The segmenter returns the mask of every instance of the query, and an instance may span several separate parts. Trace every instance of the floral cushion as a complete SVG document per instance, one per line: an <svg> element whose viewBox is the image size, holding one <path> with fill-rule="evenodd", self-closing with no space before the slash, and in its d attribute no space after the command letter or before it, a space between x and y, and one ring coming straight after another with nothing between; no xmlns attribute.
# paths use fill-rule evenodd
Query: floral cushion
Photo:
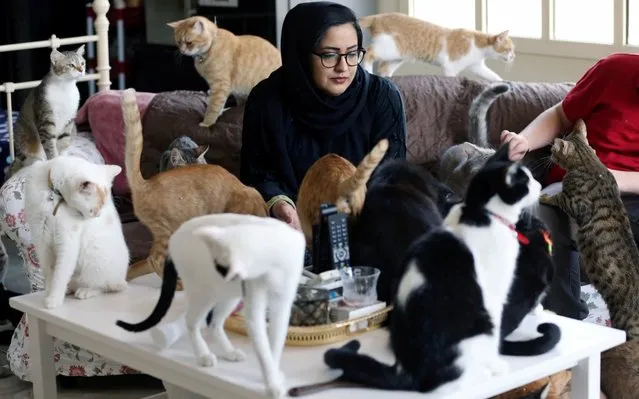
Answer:
<svg viewBox="0 0 639 399"><path fill-rule="evenodd" d="M586 303L590 314L583 321L610 327L611 325L610 315L607 307L602 297L594 287L590 284L581 287L581 297Z"/></svg>
<svg viewBox="0 0 639 399"><path fill-rule="evenodd" d="M32 292L44 290L44 280L31 238L30 230L26 222L23 197L25 181L29 171L28 167L19 171L3 184L0 190L0 230L3 235L10 238L18 248ZM54 338L54 357L57 374L67 376L98 376L128 374L134 374L139 372L128 367L114 362L64 341ZM30 381L29 357L28 353L29 327L27 317L23 316L13 335L7 356L11 370L16 376L23 380ZM74 139L70 146L63 154L78 156L98 164L104 164L104 159L97 149L92 137L89 133L80 133Z"/></svg>

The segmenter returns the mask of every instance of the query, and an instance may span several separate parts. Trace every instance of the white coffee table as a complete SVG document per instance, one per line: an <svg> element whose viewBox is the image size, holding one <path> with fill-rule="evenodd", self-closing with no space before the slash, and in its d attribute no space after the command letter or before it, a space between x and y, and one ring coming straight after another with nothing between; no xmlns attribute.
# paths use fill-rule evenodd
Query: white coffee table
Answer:
<svg viewBox="0 0 639 399"><path fill-rule="evenodd" d="M217 368L203 368L196 366L189 341L185 336L171 349L161 350L154 346L148 332L136 334L127 332L114 325L117 319L134 322L144 319L155 305L159 294L157 276L134 280L126 291L83 300L67 297L63 306L53 310L43 308L43 292L10 298L11 306L27 314L30 328L30 354L35 399L57 399L52 350L52 337L57 337L158 378L204 396L217 399L255 398L264 396L264 386L257 360L247 337L230 333L231 340L248 354L247 360L238 364L219 360ZM554 350L544 355L535 357L505 357L512 367L508 375L493 378L467 392L460 392L447 398L484 399L567 368L573 368L572 399L599 399L600 381L600 353L625 341L625 332L545 313L542 318L553 321L562 327L563 338ZM325 381L337 377L340 372L328 369L323 362L323 354L330 347L339 347L342 343L320 347L285 347L282 366L289 387ZM378 330L360 336L361 351L392 364L392 356L387 348L387 330ZM314 399L324 399L340 397L375 399L388 398L389 393L385 391L354 388L344 388L325 391L308 397ZM183 296L179 291L167 318L173 319L184 305ZM421 394L410 392L395 392L392 397L421 398Z"/></svg>

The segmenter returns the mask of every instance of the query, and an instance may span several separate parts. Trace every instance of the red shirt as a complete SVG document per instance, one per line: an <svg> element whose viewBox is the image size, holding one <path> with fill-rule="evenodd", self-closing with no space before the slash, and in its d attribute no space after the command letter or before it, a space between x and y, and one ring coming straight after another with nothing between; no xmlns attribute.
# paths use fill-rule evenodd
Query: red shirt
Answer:
<svg viewBox="0 0 639 399"><path fill-rule="evenodd" d="M639 54L616 53L601 59L584 74L563 100L562 106L568 120L573 123L582 118L587 126L587 137L590 145L604 165L610 169L624 171L639 171ZM561 181L566 172L556 166L550 171L547 182L548 184Z"/></svg>

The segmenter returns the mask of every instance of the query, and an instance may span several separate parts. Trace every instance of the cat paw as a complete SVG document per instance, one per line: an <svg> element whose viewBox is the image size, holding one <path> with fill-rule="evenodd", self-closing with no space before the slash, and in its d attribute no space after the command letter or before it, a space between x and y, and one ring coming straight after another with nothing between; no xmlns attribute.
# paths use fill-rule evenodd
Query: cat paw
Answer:
<svg viewBox="0 0 639 399"><path fill-rule="evenodd" d="M550 195L546 194L542 194L539 198L539 203L542 204L553 205L554 203L554 197Z"/></svg>
<svg viewBox="0 0 639 399"><path fill-rule="evenodd" d="M509 364L504 360L500 358L494 359L486 365L489 371L492 376L501 376L507 374L510 368Z"/></svg>
<svg viewBox="0 0 639 399"><path fill-rule="evenodd" d="M247 356L241 349L237 348L233 350L225 353L222 356L224 359L233 362L240 362L245 360Z"/></svg>
<svg viewBox="0 0 639 399"><path fill-rule="evenodd" d="M77 288L74 294L75 297L79 299L87 299L93 297L94 297L100 294L100 291L96 289L92 288L81 287L83 288Z"/></svg>
<svg viewBox="0 0 639 399"><path fill-rule="evenodd" d="M128 287L128 283L125 281L124 281L116 283L108 284L106 288L108 292L119 292L123 291Z"/></svg>
<svg viewBox="0 0 639 399"><path fill-rule="evenodd" d="M208 128L214 124L216 122L212 121L203 121L199 123L199 126L202 127Z"/></svg>
<svg viewBox="0 0 639 399"><path fill-rule="evenodd" d="M203 367L215 367L217 364L217 359L215 355L211 353L203 355L202 355L198 357L198 364Z"/></svg>
<svg viewBox="0 0 639 399"><path fill-rule="evenodd" d="M286 389L282 372L275 374L278 375L267 382L266 391L267 397L274 399L278 399L283 398L286 394Z"/></svg>
<svg viewBox="0 0 639 399"><path fill-rule="evenodd" d="M535 316L539 316L543 314L544 312L544 308L542 304L540 302L537 306L532 309L531 314Z"/></svg>
<svg viewBox="0 0 639 399"><path fill-rule="evenodd" d="M51 295L44 298L44 307L48 309L51 309L59 307L63 304L64 298L64 296L57 296Z"/></svg>

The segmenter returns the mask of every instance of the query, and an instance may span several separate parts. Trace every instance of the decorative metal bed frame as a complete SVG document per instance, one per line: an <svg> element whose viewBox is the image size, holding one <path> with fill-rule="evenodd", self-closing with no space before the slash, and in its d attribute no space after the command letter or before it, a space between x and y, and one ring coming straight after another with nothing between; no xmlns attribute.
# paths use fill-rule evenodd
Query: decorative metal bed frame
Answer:
<svg viewBox="0 0 639 399"><path fill-rule="evenodd" d="M91 6L95 14L94 25L95 34L65 38L59 38L53 35L47 40L4 45L0 45L0 53L48 47L52 49L67 45L86 43L88 48L87 52L88 58L93 58L93 44L96 43L97 56L95 72L91 69L78 81L86 81L90 82L97 81L98 91L107 90L111 87L109 57L109 40L108 36L109 22L107 15L110 5L108 0L94 0ZM6 92L8 128L10 152L11 160L14 156L13 121L12 93L18 90L28 89L38 86L40 80L21 82L6 82L0 85L0 92Z"/></svg>

